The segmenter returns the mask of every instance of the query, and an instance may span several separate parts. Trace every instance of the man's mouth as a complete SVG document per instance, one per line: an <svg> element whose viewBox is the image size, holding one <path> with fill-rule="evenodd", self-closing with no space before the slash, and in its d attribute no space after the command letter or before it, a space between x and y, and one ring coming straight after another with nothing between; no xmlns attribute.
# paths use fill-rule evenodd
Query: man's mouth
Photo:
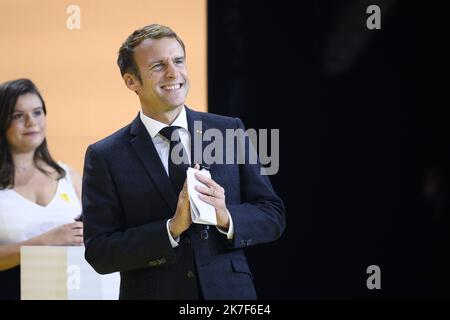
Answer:
<svg viewBox="0 0 450 320"><path fill-rule="evenodd" d="M175 84L165 85L161 87L163 90L172 91L179 90L183 85L182 83L179 83Z"/></svg>

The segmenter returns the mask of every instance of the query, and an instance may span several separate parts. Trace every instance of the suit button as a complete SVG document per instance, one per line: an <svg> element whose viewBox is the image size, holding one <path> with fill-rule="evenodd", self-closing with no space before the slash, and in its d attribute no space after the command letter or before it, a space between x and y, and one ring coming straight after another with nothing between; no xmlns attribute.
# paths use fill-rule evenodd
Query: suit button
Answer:
<svg viewBox="0 0 450 320"><path fill-rule="evenodd" d="M194 278L194 274L192 270L188 270L187 273L187 277L190 278Z"/></svg>
<svg viewBox="0 0 450 320"><path fill-rule="evenodd" d="M201 231L201 239L203 240L207 240L209 238L209 234L207 229L205 229Z"/></svg>

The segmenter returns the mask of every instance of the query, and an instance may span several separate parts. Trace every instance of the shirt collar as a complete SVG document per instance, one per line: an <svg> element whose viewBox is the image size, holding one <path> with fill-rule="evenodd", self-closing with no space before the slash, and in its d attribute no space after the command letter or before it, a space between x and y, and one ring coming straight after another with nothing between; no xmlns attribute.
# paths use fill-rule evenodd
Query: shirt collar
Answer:
<svg viewBox="0 0 450 320"><path fill-rule="evenodd" d="M167 124L158 121L151 118L147 116L140 110L140 118L142 122L147 130L151 138L154 139L161 129L168 126ZM183 106L180 113L170 126L178 126L188 131L188 127L185 107Z"/></svg>

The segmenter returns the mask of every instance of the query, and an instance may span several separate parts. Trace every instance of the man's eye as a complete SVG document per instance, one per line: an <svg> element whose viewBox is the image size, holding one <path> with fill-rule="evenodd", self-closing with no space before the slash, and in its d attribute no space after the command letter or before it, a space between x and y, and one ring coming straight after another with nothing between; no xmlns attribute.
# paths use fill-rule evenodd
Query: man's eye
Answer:
<svg viewBox="0 0 450 320"><path fill-rule="evenodd" d="M18 120L22 118L24 116L21 114L13 114L12 119L14 120Z"/></svg>
<svg viewBox="0 0 450 320"><path fill-rule="evenodd" d="M175 64L180 65L181 65L185 62L184 61L183 59L177 59L176 61L175 59Z"/></svg>
<svg viewBox="0 0 450 320"><path fill-rule="evenodd" d="M162 64L156 64L154 65L153 65L151 69L154 70L161 70L163 66Z"/></svg>

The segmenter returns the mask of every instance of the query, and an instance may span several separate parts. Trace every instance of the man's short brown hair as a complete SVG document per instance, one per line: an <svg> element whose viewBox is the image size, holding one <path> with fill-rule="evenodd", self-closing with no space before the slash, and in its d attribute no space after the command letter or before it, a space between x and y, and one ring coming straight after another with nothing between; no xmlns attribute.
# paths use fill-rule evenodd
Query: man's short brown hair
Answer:
<svg viewBox="0 0 450 320"><path fill-rule="evenodd" d="M133 56L134 48L146 39L159 39L167 37L170 38L175 38L180 44L183 49L184 54L186 55L185 46L183 42L172 29L166 26L161 25L157 24L152 24L144 27L133 32L120 47L118 54L117 64L118 64L122 76L126 73L136 76L142 84L142 80L140 74Z"/></svg>

